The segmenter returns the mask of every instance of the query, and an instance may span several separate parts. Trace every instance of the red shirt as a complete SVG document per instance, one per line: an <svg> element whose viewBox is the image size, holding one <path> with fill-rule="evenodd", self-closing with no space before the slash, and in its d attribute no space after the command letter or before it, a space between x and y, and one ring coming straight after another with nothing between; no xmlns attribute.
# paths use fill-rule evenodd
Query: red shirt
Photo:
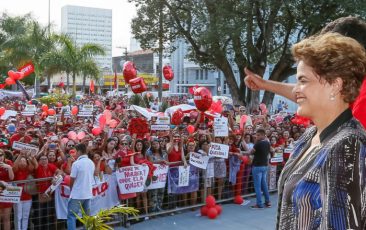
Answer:
<svg viewBox="0 0 366 230"><path fill-rule="evenodd" d="M351 106L353 114L356 119L358 119L365 129L366 129L366 80L364 80L360 90L360 93L355 102Z"/></svg>
<svg viewBox="0 0 366 230"><path fill-rule="evenodd" d="M7 182L11 181L9 177L9 174L7 170L1 167L0 168L0 180L2 180L6 182ZM5 159L4 163L10 165L12 168L13 164L10 160L9 160Z"/></svg>
<svg viewBox="0 0 366 230"><path fill-rule="evenodd" d="M26 180L27 178L31 173L27 168L25 169L18 169L18 170L14 172L14 181L22 180ZM20 186L23 187L22 193L21 196L21 200L23 201L27 200L31 200L32 198L33 197L29 194L25 192L24 187L25 184L19 184L16 186Z"/></svg>
<svg viewBox="0 0 366 230"><path fill-rule="evenodd" d="M35 172L35 177L38 178L42 178L53 177L56 171L57 171L57 167L52 164L48 164L46 168L42 167L44 166L39 165ZM45 181L39 182L39 191L40 193L44 193L48 188L51 184L51 180L49 180Z"/></svg>
<svg viewBox="0 0 366 230"><path fill-rule="evenodd" d="M22 137L17 133L15 133L15 134L11 136L10 141L10 146L12 146L14 141L19 141ZM24 136L24 141L22 142L26 143L30 143L32 141L32 137L28 136Z"/></svg>
<svg viewBox="0 0 366 230"><path fill-rule="evenodd" d="M168 154L168 160L169 162L173 162L182 161L181 155L181 151L180 148L177 152L174 147L173 147L172 151ZM171 165L170 164L171 167L178 166L181 164L179 163Z"/></svg>

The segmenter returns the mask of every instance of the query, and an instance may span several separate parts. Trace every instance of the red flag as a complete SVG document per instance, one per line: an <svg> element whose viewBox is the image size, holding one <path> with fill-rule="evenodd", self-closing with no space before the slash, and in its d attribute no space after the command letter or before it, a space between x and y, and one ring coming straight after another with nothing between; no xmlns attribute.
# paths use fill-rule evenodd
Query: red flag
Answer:
<svg viewBox="0 0 366 230"><path fill-rule="evenodd" d="M92 80L90 80L90 92L94 93L95 89L94 85L94 81Z"/></svg>
<svg viewBox="0 0 366 230"><path fill-rule="evenodd" d="M114 83L113 88L116 89L117 89L118 80L117 79L117 73L115 68L115 72Z"/></svg>

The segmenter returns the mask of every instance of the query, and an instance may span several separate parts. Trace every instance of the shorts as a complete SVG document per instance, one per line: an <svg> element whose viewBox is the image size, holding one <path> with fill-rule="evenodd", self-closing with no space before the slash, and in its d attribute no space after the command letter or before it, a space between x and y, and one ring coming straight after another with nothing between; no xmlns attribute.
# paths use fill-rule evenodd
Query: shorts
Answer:
<svg viewBox="0 0 366 230"><path fill-rule="evenodd" d="M8 203L0 202L0 209L11 208L13 207L13 203Z"/></svg>

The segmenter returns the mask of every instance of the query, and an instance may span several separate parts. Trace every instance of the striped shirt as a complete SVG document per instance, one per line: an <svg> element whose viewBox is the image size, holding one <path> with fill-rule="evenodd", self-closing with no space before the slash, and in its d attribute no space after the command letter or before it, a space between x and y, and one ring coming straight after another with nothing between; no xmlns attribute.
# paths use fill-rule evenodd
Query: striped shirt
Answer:
<svg viewBox="0 0 366 230"><path fill-rule="evenodd" d="M302 154L309 148L311 140L316 133L316 127L310 127L297 142L294 151L281 174L279 181L279 200L277 220L277 229L285 230L296 229L332 229L336 230L355 229L366 229L366 167L365 163L366 153L366 135L365 131L359 122L353 118L350 110L346 110L320 134L320 146L310 149L304 158Z"/></svg>

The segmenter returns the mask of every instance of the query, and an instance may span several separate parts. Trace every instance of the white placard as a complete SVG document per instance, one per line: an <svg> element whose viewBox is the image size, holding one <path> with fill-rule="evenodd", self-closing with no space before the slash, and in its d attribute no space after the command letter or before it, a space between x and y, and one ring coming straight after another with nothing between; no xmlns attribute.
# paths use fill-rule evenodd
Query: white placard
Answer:
<svg viewBox="0 0 366 230"><path fill-rule="evenodd" d="M121 194L127 194L131 193L142 192L144 189L149 170L148 166L138 165L139 166L134 166L122 167L120 168L116 171L117 181Z"/></svg>
<svg viewBox="0 0 366 230"><path fill-rule="evenodd" d="M227 145L215 143L211 143L210 146L211 144L208 155L213 157L217 157L226 159L228 158L229 150L229 146Z"/></svg>
<svg viewBox="0 0 366 230"><path fill-rule="evenodd" d="M170 125L170 118L168 117L157 117L157 119L156 124L161 125Z"/></svg>
<svg viewBox="0 0 366 230"><path fill-rule="evenodd" d="M26 112L35 112L33 113L37 112L37 109L35 105L28 105L30 104L26 105L25 109L23 110Z"/></svg>
<svg viewBox="0 0 366 230"><path fill-rule="evenodd" d="M169 166L164 164L154 164L154 165L156 168L153 175L154 176L156 177L156 180L152 180L150 185L149 185L147 189L150 190L154 189L165 188L166 183L167 181L167 177Z"/></svg>
<svg viewBox="0 0 366 230"><path fill-rule="evenodd" d="M6 110L4 114L2 115L0 119L3 120L5 120L9 118L10 117L16 117L17 113L17 111L11 110Z"/></svg>
<svg viewBox="0 0 366 230"><path fill-rule="evenodd" d="M12 147L15 150L20 150L18 151L25 150L29 150L31 155L34 156L38 153L39 149L39 148L33 145L27 144L22 142L14 141Z"/></svg>
<svg viewBox="0 0 366 230"><path fill-rule="evenodd" d="M209 158L209 156L204 156L198 153L192 152L191 151L190 156L189 163L194 166L202 169L206 169L208 164Z"/></svg>
<svg viewBox="0 0 366 230"><path fill-rule="evenodd" d="M165 131L170 130L170 125L162 125L158 124L160 125L151 125L151 130L161 131Z"/></svg>
<svg viewBox="0 0 366 230"><path fill-rule="evenodd" d="M218 118L214 118L214 133L215 137L227 137L229 132L228 129L228 118L224 117L220 117Z"/></svg>
<svg viewBox="0 0 366 230"><path fill-rule="evenodd" d="M190 166L185 167L183 166L179 166L178 170L179 174L178 183L178 187L182 187L190 185L189 184L189 178Z"/></svg>
<svg viewBox="0 0 366 230"><path fill-rule="evenodd" d="M57 119L56 116L48 116L45 121L49 123L55 123Z"/></svg>
<svg viewBox="0 0 366 230"><path fill-rule="evenodd" d="M0 202L13 203L19 203L23 187L11 186L7 186L0 194Z"/></svg>
<svg viewBox="0 0 366 230"><path fill-rule="evenodd" d="M93 112L93 105L83 105L82 109L81 110L81 111L86 112Z"/></svg>

